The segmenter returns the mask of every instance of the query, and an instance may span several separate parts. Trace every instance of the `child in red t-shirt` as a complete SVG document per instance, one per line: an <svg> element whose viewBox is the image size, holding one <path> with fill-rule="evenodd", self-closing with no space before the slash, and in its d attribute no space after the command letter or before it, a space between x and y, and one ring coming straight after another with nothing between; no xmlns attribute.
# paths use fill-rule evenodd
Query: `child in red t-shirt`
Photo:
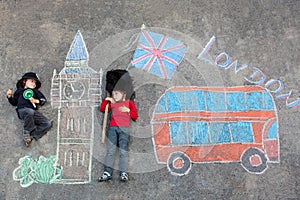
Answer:
<svg viewBox="0 0 300 200"><path fill-rule="evenodd" d="M108 140L107 147L107 151L105 159L104 167L104 171L103 175L98 178L99 182L110 180L112 178L113 168L115 158L115 154L117 147L117 143L119 146L120 157L119 166L120 176L120 180L125 182L128 181L128 171L127 173L128 165L128 146L130 135L129 129L131 120L135 121L138 117L136 106L134 102L126 98L126 92L116 89L112 91L112 98L108 93L107 97L103 100L100 106L100 111L105 113L105 108L108 103L108 111L112 111L111 118L108 129L107 136Z"/></svg>

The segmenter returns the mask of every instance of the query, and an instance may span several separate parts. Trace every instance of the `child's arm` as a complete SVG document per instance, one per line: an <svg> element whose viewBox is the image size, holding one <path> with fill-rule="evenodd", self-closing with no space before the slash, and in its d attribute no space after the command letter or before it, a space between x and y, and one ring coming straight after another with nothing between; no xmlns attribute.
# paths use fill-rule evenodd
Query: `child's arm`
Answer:
<svg viewBox="0 0 300 200"><path fill-rule="evenodd" d="M31 103L39 104L39 105L43 106L47 101L45 97L42 93L43 92L41 92L37 90L37 99L33 98L30 99Z"/></svg>
<svg viewBox="0 0 300 200"><path fill-rule="evenodd" d="M7 98L9 102L12 106L17 106L18 101L17 97L16 92L15 92L14 96L11 89L10 88L7 92Z"/></svg>
<svg viewBox="0 0 300 200"><path fill-rule="evenodd" d="M103 99L100 106L99 110L102 112L105 112L105 108L106 106L110 101L106 99ZM111 107L109 103L108 111L110 111Z"/></svg>
<svg viewBox="0 0 300 200"><path fill-rule="evenodd" d="M134 102L133 101L129 101L129 110L130 108L129 114L132 120L135 121L137 120L138 116L137 108L136 107Z"/></svg>
<svg viewBox="0 0 300 200"><path fill-rule="evenodd" d="M135 102L129 101L129 107L125 106L126 105L119 107L119 111L121 112L125 112L129 113L130 116L133 121L135 121L138 117L138 115L136 107L134 103Z"/></svg>

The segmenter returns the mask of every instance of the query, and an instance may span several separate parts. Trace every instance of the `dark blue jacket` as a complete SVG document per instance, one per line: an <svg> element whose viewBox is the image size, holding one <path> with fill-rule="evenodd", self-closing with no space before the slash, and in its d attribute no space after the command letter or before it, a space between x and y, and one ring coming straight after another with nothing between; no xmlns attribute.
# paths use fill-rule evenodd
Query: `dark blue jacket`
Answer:
<svg viewBox="0 0 300 200"><path fill-rule="evenodd" d="M39 109L38 108L38 107L33 105L30 101L31 100L25 99L23 96L23 92L27 89L22 88L18 88L14 93L12 97L10 98L8 98L9 103L14 106L17 106L17 110L23 108L31 108L35 110ZM37 105L43 105L46 103L46 99L44 95L40 91L36 89L32 89L34 93L33 98L37 99L41 102Z"/></svg>

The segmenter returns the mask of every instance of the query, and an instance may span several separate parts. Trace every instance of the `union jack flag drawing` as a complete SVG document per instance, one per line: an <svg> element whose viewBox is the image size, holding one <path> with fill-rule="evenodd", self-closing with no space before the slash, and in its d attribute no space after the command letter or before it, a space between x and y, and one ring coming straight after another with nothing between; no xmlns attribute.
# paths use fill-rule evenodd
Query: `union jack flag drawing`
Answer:
<svg viewBox="0 0 300 200"><path fill-rule="evenodd" d="M141 35L139 39L139 43L134 53L133 58L131 63L134 67L143 69L153 74L165 79L171 79L174 72L179 65L182 60L187 48L183 43L177 40L171 38L164 35L152 32L146 31L142 31Z"/></svg>

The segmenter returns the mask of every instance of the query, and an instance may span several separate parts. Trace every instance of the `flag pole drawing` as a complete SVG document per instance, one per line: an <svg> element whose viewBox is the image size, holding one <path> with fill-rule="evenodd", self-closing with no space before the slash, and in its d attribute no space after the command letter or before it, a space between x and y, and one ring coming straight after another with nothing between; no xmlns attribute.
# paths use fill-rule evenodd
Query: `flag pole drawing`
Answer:
<svg viewBox="0 0 300 200"><path fill-rule="evenodd" d="M171 79L174 72L177 68L181 62L187 49L187 48L183 43L179 41L161 34L156 33L148 31L142 29L142 32L140 36L138 45L134 53L133 58L131 63L134 67L142 69L150 73L165 79Z"/></svg>

